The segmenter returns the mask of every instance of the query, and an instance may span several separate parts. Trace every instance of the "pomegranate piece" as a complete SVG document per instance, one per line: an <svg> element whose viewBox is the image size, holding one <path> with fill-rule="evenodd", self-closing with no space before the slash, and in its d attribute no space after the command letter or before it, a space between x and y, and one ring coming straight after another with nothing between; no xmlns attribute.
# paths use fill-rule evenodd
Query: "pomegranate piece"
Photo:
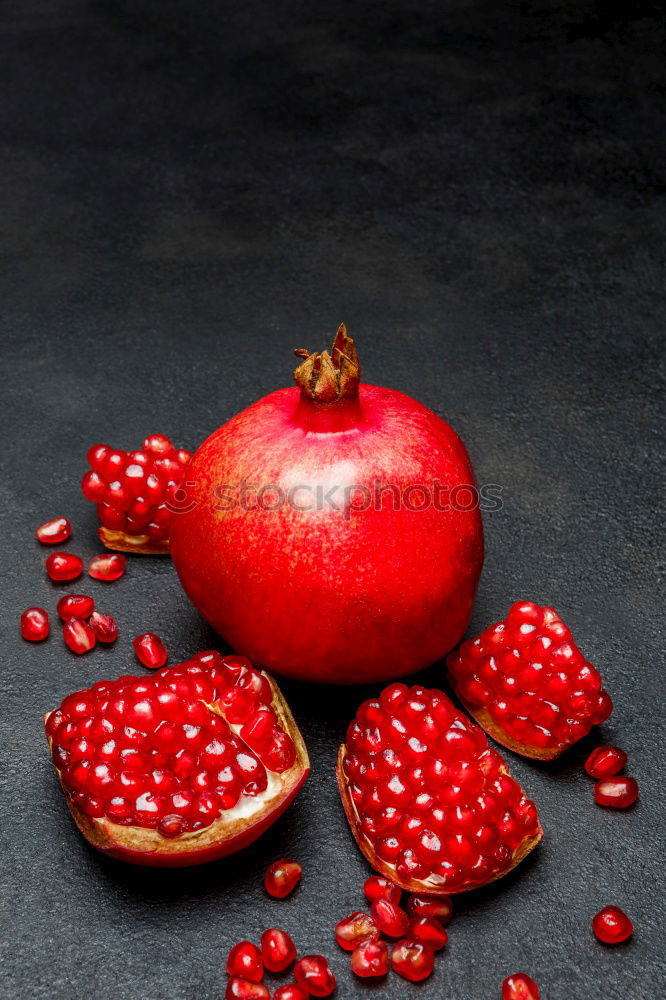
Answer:
<svg viewBox="0 0 666 1000"><path fill-rule="evenodd" d="M620 944L629 939L633 933L633 924L629 917L618 907L610 905L605 907L595 915L592 921L592 928L595 935L601 942L610 945Z"/></svg>
<svg viewBox="0 0 666 1000"><path fill-rule="evenodd" d="M124 555L106 553L95 556L91 559L88 568L88 573L91 578L106 582L112 582L117 580L123 576L126 570L126 559Z"/></svg>
<svg viewBox="0 0 666 1000"><path fill-rule="evenodd" d="M396 904L399 904L402 896L402 889L384 877L375 875L368 878L364 884L364 892L369 902L372 903L382 899L386 899Z"/></svg>
<svg viewBox="0 0 666 1000"><path fill-rule="evenodd" d="M234 977L228 980L225 996L225 1000L270 1000L270 993L267 987L262 983L249 980L237 977Z"/></svg>
<svg viewBox="0 0 666 1000"><path fill-rule="evenodd" d="M536 983L526 973L520 972L506 978L502 984L502 1000L540 1000L539 990Z"/></svg>
<svg viewBox="0 0 666 1000"><path fill-rule="evenodd" d="M182 508L187 499L186 491L183 487L191 454L184 449L177 449L165 435L155 434L146 438L141 449L129 452L113 449L105 445L93 445L88 452L88 460L91 468L82 479L82 491L88 500L97 504L98 515L101 525L98 531L99 537L106 547L117 551L152 554L161 554L169 552L169 536L172 514Z"/></svg>
<svg viewBox="0 0 666 1000"><path fill-rule="evenodd" d="M428 916L421 916L412 920L409 927L409 935L411 939L419 941L428 947L435 951L439 950L448 942L448 935L442 924L436 917Z"/></svg>
<svg viewBox="0 0 666 1000"><path fill-rule="evenodd" d="M225 969L230 976L242 978L257 983L263 979L264 967L261 950L249 940L243 940L230 949Z"/></svg>
<svg viewBox="0 0 666 1000"><path fill-rule="evenodd" d="M296 946L288 933L275 927L264 931L261 940L261 952L264 966L271 972L278 973L285 971L296 959L297 955Z"/></svg>
<svg viewBox="0 0 666 1000"><path fill-rule="evenodd" d="M59 600L57 604L57 612L62 621L66 621L72 618L89 619L94 610L94 599L86 595L66 595Z"/></svg>
<svg viewBox="0 0 666 1000"><path fill-rule="evenodd" d="M96 637L94 631L86 621L76 618L71 618L66 621L63 626L63 636L66 644L71 651L80 655L93 649L96 644Z"/></svg>
<svg viewBox="0 0 666 1000"><path fill-rule="evenodd" d="M432 974L434 967L434 952L420 941L408 939L403 939L393 946L391 953L391 966L398 975L411 982L418 982L427 978Z"/></svg>
<svg viewBox="0 0 666 1000"><path fill-rule="evenodd" d="M309 995L306 990L296 984L289 983L282 986L277 989L273 996L273 1000L309 1000Z"/></svg>
<svg viewBox="0 0 666 1000"><path fill-rule="evenodd" d="M596 779L603 779L616 776L627 764L627 754L619 748L614 746L600 746L591 752L585 762L584 769L589 776Z"/></svg>
<svg viewBox="0 0 666 1000"><path fill-rule="evenodd" d="M346 918L338 922L335 928L335 937L339 947L352 952L362 941L375 940L379 937L379 930L373 918L367 913L356 911Z"/></svg>
<svg viewBox="0 0 666 1000"><path fill-rule="evenodd" d="M406 932L409 926L409 918L405 912L396 904L386 899L381 899L371 905L371 912L373 920L381 932L387 936L397 938L403 936Z"/></svg>
<svg viewBox="0 0 666 1000"><path fill-rule="evenodd" d="M331 970L328 962L323 956L315 954L305 956L298 961L294 968L294 976L298 984L310 995L316 997L326 997L334 992L336 985L336 980Z"/></svg>
<svg viewBox="0 0 666 1000"><path fill-rule="evenodd" d="M49 634L50 628L49 618L47 613L44 609L37 607L29 607L22 612L20 620L20 630L22 638L28 641L35 642L41 641L47 638Z"/></svg>
<svg viewBox="0 0 666 1000"><path fill-rule="evenodd" d="M588 733L593 726L606 720L612 711L612 701L603 689L600 674L584 657L574 642L570 631L552 607L542 607L530 602L517 602L511 607L506 620L491 626L476 638L468 640L447 658L452 685L468 711L493 738L515 752L537 759L553 759Z"/></svg>
<svg viewBox="0 0 666 1000"><path fill-rule="evenodd" d="M89 623L93 630L98 641L107 644L115 642L119 634L118 626L114 618L110 615L94 612L89 619Z"/></svg>
<svg viewBox="0 0 666 1000"><path fill-rule="evenodd" d="M445 896L432 897L413 895L407 900L407 912L412 917L416 917L429 916L437 918L442 925L447 925L450 921L453 915L453 902L449 897Z"/></svg>
<svg viewBox="0 0 666 1000"><path fill-rule="evenodd" d="M110 855L139 865L174 866L197 864L231 854L255 840L286 810L309 775L309 761L299 730L275 682L243 661L211 651L143 677L124 676L112 681L102 681L66 697L59 708L44 717L51 754L73 817L82 834L98 849ZM270 709L274 716L272 739L256 746L242 737L226 713L233 691L242 692L248 718ZM274 743L287 741L293 746L292 762L273 771ZM72 618L64 628L83 625L95 637L89 625Z"/></svg>
<svg viewBox="0 0 666 1000"><path fill-rule="evenodd" d="M299 863L288 859L282 859L272 863L267 869L264 880L265 889L272 897L281 899L289 896L295 889L299 883L302 875L302 868Z"/></svg>
<svg viewBox="0 0 666 1000"><path fill-rule="evenodd" d="M343 804L356 841L369 862L382 876L409 891L431 896L462 892L494 880L509 872L540 841L542 834L536 809L510 774L498 752L489 748L485 734L455 707L442 692L393 683L376 699L364 702L348 729L346 742L340 749L337 772ZM391 901L379 899L372 907L373 917L381 928L375 909Z"/></svg>
<svg viewBox="0 0 666 1000"><path fill-rule="evenodd" d="M35 532L36 537L40 543L47 545L60 544L69 538L71 534L71 525L69 521L66 517L58 517L46 521L39 526Z"/></svg>
<svg viewBox="0 0 666 1000"><path fill-rule="evenodd" d="M350 966L355 975L361 978L372 978L384 976L388 973L389 963L388 948L386 942L381 940L365 940L358 945L352 953L350 960Z"/></svg>
<svg viewBox="0 0 666 1000"><path fill-rule="evenodd" d="M83 560L79 557L73 554L65 552L56 552L48 556L45 562L46 571L50 579L55 582L71 581L79 577L83 571Z"/></svg>
<svg viewBox="0 0 666 1000"><path fill-rule="evenodd" d="M167 651L161 639L155 633L147 632L136 637L133 641L133 646L137 657L140 663L144 666L151 669L158 669L165 665L167 658Z"/></svg>
<svg viewBox="0 0 666 1000"><path fill-rule="evenodd" d="M606 807L618 809L626 809L633 805L638 798L639 790L637 781L631 777L617 777L597 781L594 790L594 797L597 804Z"/></svg>

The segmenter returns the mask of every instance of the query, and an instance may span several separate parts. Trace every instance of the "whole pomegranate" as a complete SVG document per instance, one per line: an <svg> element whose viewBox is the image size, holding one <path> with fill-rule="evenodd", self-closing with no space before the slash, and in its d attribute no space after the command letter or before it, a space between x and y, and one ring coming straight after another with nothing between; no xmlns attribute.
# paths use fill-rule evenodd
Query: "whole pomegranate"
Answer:
<svg viewBox="0 0 666 1000"><path fill-rule="evenodd" d="M229 643L275 673L318 682L355 683L385 680L409 674L441 658L460 639L468 624L483 557L482 526L472 468L464 446L449 424L413 399L397 391L361 383L356 347L341 325L330 353L295 352L302 360L293 374L298 387L278 390L256 402L223 425L198 448L188 469L188 479L196 484L188 494L188 511L173 517L170 538L172 556L186 592L200 612Z"/></svg>

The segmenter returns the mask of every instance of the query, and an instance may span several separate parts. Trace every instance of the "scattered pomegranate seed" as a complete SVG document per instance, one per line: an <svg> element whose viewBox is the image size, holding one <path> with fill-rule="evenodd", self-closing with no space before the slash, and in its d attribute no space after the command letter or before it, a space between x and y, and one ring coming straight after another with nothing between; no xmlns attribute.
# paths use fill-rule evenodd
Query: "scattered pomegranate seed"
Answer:
<svg viewBox="0 0 666 1000"><path fill-rule="evenodd" d="M71 525L68 519L64 517L59 517L48 520L40 525L35 532L37 539L43 544L47 545L60 544L70 537L71 533Z"/></svg>
<svg viewBox="0 0 666 1000"><path fill-rule="evenodd" d="M291 894L300 882L302 871L301 864L287 859L282 859L272 863L267 869L264 880L264 886L269 895L275 898L285 898Z"/></svg>
<svg viewBox="0 0 666 1000"><path fill-rule="evenodd" d="M227 959L226 968L227 972L230 976L239 977L256 983L261 982L264 972L262 953L256 945L247 940L243 940L234 946L230 951Z"/></svg>
<svg viewBox="0 0 666 1000"><path fill-rule="evenodd" d="M378 939L379 935L378 927L372 917L364 912L356 911L336 925L334 933L339 946L348 951L352 951L360 944L365 941Z"/></svg>
<svg viewBox="0 0 666 1000"><path fill-rule="evenodd" d="M603 943L611 945L622 943L629 939L633 933L633 924L629 917L618 907L611 905L605 907L595 915L592 921L592 928L595 935Z"/></svg>
<svg viewBox="0 0 666 1000"><path fill-rule="evenodd" d="M94 599L85 595L72 595L63 596L57 603L57 613L64 622L74 617L87 620L94 611Z"/></svg>
<svg viewBox="0 0 666 1000"><path fill-rule="evenodd" d="M20 624L20 631L23 639L33 642L37 642L46 639L49 634L50 628L48 613L44 609L37 607L31 607L24 610L21 615Z"/></svg>
<svg viewBox="0 0 666 1000"><path fill-rule="evenodd" d="M88 574L95 579L106 582L112 582L123 576L126 570L126 560L125 556L118 553L108 554L95 555L91 560L88 567Z"/></svg>
<svg viewBox="0 0 666 1000"><path fill-rule="evenodd" d="M625 809L633 805L638 798L639 790L637 781L631 777L616 777L598 781L595 786L594 795L596 803L602 806L619 809Z"/></svg>
<svg viewBox="0 0 666 1000"><path fill-rule="evenodd" d="M282 986L277 989L273 996L273 1000L309 1000L309 994L301 987L296 984L289 983Z"/></svg>
<svg viewBox="0 0 666 1000"><path fill-rule="evenodd" d="M64 623L63 630L63 636L66 644L71 651L79 655L87 652L93 649L96 643L96 637L94 632L88 623L81 619L71 618Z"/></svg>
<svg viewBox="0 0 666 1000"><path fill-rule="evenodd" d="M141 664L150 669L158 669L165 665L167 658L167 651L161 639L155 633L147 632L136 637L133 641L133 646L137 657Z"/></svg>
<svg viewBox="0 0 666 1000"><path fill-rule="evenodd" d="M294 968L294 976L298 984L312 996L317 997L326 997L334 992L336 985L336 980L331 970L328 962L322 955L306 955L298 961Z"/></svg>
<svg viewBox="0 0 666 1000"><path fill-rule="evenodd" d="M603 779L615 776L626 766L628 758L626 753L618 747L612 746L601 746L592 751L586 761L584 767L587 774L591 777L597 779Z"/></svg>
<svg viewBox="0 0 666 1000"><path fill-rule="evenodd" d="M381 932L390 937L396 938L403 936L407 932L409 925L409 918L405 912L401 907L387 899L380 899L372 904L371 909L371 913L375 923Z"/></svg>
<svg viewBox="0 0 666 1000"><path fill-rule="evenodd" d="M502 982L502 1000L540 1000L539 991L536 983L526 974L521 972L508 977Z"/></svg>
<svg viewBox="0 0 666 1000"><path fill-rule="evenodd" d="M114 618L110 615L94 612L89 619L89 623L93 630L98 641L108 644L115 642L118 636L118 626Z"/></svg>
<svg viewBox="0 0 666 1000"><path fill-rule="evenodd" d="M56 552L47 557L45 564L47 573L50 579L55 582L69 581L78 578L83 571L83 560L79 557L70 553L64 552Z"/></svg>
<svg viewBox="0 0 666 1000"><path fill-rule="evenodd" d="M391 965L395 972L403 978L411 982L422 981L431 975L434 967L434 952L421 942L408 939L403 939L393 946L391 953Z"/></svg>
<svg viewBox="0 0 666 1000"><path fill-rule="evenodd" d="M270 928L263 933L261 939L261 950L264 966L271 972L277 973L285 971L297 958L297 949L290 935L284 931L276 928Z"/></svg>
<svg viewBox="0 0 666 1000"><path fill-rule="evenodd" d="M258 983L237 977L233 977L228 981L225 996L225 1000L270 1000L270 993L267 987L262 983Z"/></svg>
<svg viewBox="0 0 666 1000"><path fill-rule="evenodd" d="M414 918L411 923L409 929L409 934L410 938L421 942L435 951L439 950L448 942L448 935L442 924L436 917L426 916Z"/></svg>
<svg viewBox="0 0 666 1000"><path fill-rule="evenodd" d="M364 884L364 892L369 902L372 903L382 899L387 899L395 904L399 904L402 896L402 889L384 877L373 875L368 878Z"/></svg>
<svg viewBox="0 0 666 1000"><path fill-rule="evenodd" d="M356 947L350 958L350 966L355 975L361 978L372 978L384 976L388 973L389 962L387 942L379 940L366 940Z"/></svg>
<svg viewBox="0 0 666 1000"><path fill-rule="evenodd" d="M419 895L413 895L408 898L406 909L409 915L413 917L429 916L436 917L442 925L447 925L450 921L453 915L453 903L450 897L446 896L435 897L431 897Z"/></svg>

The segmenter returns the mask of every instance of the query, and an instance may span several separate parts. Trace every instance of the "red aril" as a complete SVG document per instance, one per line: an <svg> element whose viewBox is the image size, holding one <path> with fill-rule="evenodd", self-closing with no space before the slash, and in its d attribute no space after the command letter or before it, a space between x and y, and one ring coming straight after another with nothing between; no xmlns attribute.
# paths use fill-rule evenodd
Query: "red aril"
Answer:
<svg viewBox="0 0 666 1000"><path fill-rule="evenodd" d="M495 750L489 748L484 732L459 711L442 692L393 683L377 698L362 704L348 729L346 741L339 753L337 775L345 812L361 851L379 874L409 891L430 896L462 892L498 879L518 864L543 836L536 808L510 774L505 762ZM375 908L391 902L379 899L372 907L373 919L382 927Z"/></svg>
<svg viewBox="0 0 666 1000"><path fill-rule="evenodd" d="M86 595L66 595L59 600L57 604L57 613L64 622L72 618L89 619L94 610L94 599Z"/></svg>
<svg viewBox="0 0 666 1000"><path fill-rule="evenodd" d="M352 951L363 941L376 940L379 936L379 930L373 918L367 913L356 911L346 918L338 922L334 931L336 940L339 946L345 950Z"/></svg>
<svg viewBox="0 0 666 1000"><path fill-rule="evenodd" d="M603 779L615 776L626 766L628 758L626 753L618 747L612 746L601 746L592 751L586 760L584 765L586 773L591 777L597 779Z"/></svg>
<svg viewBox="0 0 666 1000"><path fill-rule="evenodd" d="M537 759L553 759L588 733L593 726L606 720L612 711L612 701L603 689L600 674L584 657L574 642L570 631L552 607L541 607L531 602L517 602L510 609L506 621L490 626L478 637L466 641L447 659L452 685L468 711L494 739L515 752Z"/></svg>
<svg viewBox="0 0 666 1000"><path fill-rule="evenodd" d="M114 554L103 554L92 557L87 570L91 578L106 582L112 582L117 580L124 575L126 568L126 559L124 555Z"/></svg>
<svg viewBox="0 0 666 1000"><path fill-rule="evenodd" d="M595 915L592 921L592 926L594 934L601 942L611 945L622 943L629 939L633 933L633 924L629 917L618 907L610 905L605 907Z"/></svg>
<svg viewBox="0 0 666 1000"><path fill-rule="evenodd" d="M360 978L372 978L384 976L388 973L389 962L387 945L385 941L377 940L366 940L357 946L351 955L350 962L352 972Z"/></svg>
<svg viewBox="0 0 666 1000"><path fill-rule="evenodd" d="M39 542L46 545L60 544L69 538L71 534L71 525L69 521L66 517L59 517L48 520L36 528L35 534Z"/></svg>
<svg viewBox="0 0 666 1000"><path fill-rule="evenodd" d="M449 897L445 896L431 897L416 895L411 895L408 900L406 908L409 915L413 917L419 917L428 916L437 918L442 925L447 925L450 921L453 915L453 902Z"/></svg>
<svg viewBox="0 0 666 1000"><path fill-rule="evenodd" d="M638 798L639 790L637 781L631 777L616 777L597 781L594 790L594 797L597 804L606 807L620 809L626 809L633 805Z"/></svg>
<svg viewBox="0 0 666 1000"><path fill-rule="evenodd" d="M434 967L434 954L432 950L421 942L409 939L403 939L393 946L391 953L391 966L398 975L411 982L418 982L427 978L432 974Z"/></svg>
<svg viewBox="0 0 666 1000"><path fill-rule="evenodd" d="M136 637L133 641L133 646L137 657L140 663L144 666L151 669L157 669L163 667L167 660L167 651L161 639L155 633L147 632Z"/></svg>
<svg viewBox="0 0 666 1000"><path fill-rule="evenodd" d="M64 552L56 552L47 557L45 564L47 573L50 579L55 582L60 582L73 580L79 577L83 570L83 560L79 557L70 553Z"/></svg>
<svg viewBox="0 0 666 1000"><path fill-rule="evenodd" d="M264 931L261 940L261 951L264 965L270 972L277 973L283 972L296 960L297 954L296 946L288 933L275 927Z"/></svg>
<svg viewBox="0 0 666 1000"><path fill-rule="evenodd" d="M294 968L294 977L299 985L313 997L326 997L334 992L336 985L336 980L331 970L328 962L323 956L315 954L305 956L298 961Z"/></svg>
<svg viewBox="0 0 666 1000"><path fill-rule="evenodd" d="M266 986L262 983L244 979L239 977L234 977L228 980L225 996L225 1000L270 1000L270 992Z"/></svg>
<svg viewBox="0 0 666 1000"><path fill-rule="evenodd" d="M372 903L382 899L386 899L396 904L399 904L402 896L402 889L384 877L375 875L368 878L364 884L364 892L369 902Z"/></svg>
<svg viewBox="0 0 666 1000"><path fill-rule="evenodd" d="M428 916L421 916L412 920L409 926L409 937L414 940L420 941L428 947L435 951L439 950L448 942L448 935L442 924L436 917Z"/></svg>
<svg viewBox="0 0 666 1000"><path fill-rule="evenodd" d="M118 626L114 618L110 615L94 612L89 619L89 623L93 630L98 641L107 644L115 642L118 636Z"/></svg>
<svg viewBox="0 0 666 1000"><path fill-rule="evenodd" d="M281 859L270 864L264 878L264 886L269 895L275 898L285 898L293 892L299 883L302 875L302 868L300 864L289 859Z"/></svg>
<svg viewBox="0 0 666 1000"><path fill-rule="evenodd" d="M94 631L86 621L76 618L70 618L63 624L63 636L66 644L71 651L79 655L87 652L93 649L96 643L96 637Z"/></svg>
<svg viewBox="0 0 666 1000"><path fill-rule="evenodd" d="M372 919L381 932L387 936L396 938L404 935L409 927L409 918L401 907L387 899L380 899L372 904L371 909Z"/></svg>
<svg viewBox="0 0 666 1000"><path fill-rule="evenodd" d="M232 947L227 958L226 970L229 975L242 978L257 983L262 980L264 972L262 953L256 945L246 939Z"/></svg>
<svg viewBox="0 0 666 1000"><path fill-rule="evenodd" d="M440 417L401 392L360 383L360 368L354 344L341 325L330 353L297 352L302 360L294 374L297 386L272 393L232 418L199 447L187 471L193 485L190 508L172 520L171 553L184 588L198 610L229 643L273 671L309 681L341 683L374 682L412 673L440 659L460 638L467 627L483 557L482 524L469 456L457 435Z"/></svg>
<svg viewBox="0 0 666 1000"><path fill-rule="evenodd" d="M237 657L224 658L211 650L179 665L140 677L125 676L113 681L100 681L65 698L60 707L44 718L51 753L71 812L80 831L93 846L114 857L139 864L170 867L203 863L238 851L261 835L291 803L309 774L309 761L299 730L275 682L249 665L238 668ZM233 693L241 689L249 718L270 708L275 716L270 739L257 745L242 738L242 725L228 718ZM290 753L274 754L275 743L288 744Z"/></svg>
<svg viewBox="0 0 666 1000"><path fill-rule="evenodd" d="M20 624L20 631L23 639L34 642L41 641L47 638L49 634L50 628L49 618L47 613L44 609L37 607L31 607L24 610L21 615Z"/></svg>
<svg viewBox="0 0 666 1000"><path fill-rule="evenodd" d="M296 984L289 983L282 986L277 989L273 996L273 1000L309 1000L309 995L306 990Z"/></svg>
<svg viewBox="0 0 666 1000"><path fill-rule="evenodd" d="M502 1000L540 1000L539 990L536 983L526 974L521 972L508 977L502 982Z"/></svg>

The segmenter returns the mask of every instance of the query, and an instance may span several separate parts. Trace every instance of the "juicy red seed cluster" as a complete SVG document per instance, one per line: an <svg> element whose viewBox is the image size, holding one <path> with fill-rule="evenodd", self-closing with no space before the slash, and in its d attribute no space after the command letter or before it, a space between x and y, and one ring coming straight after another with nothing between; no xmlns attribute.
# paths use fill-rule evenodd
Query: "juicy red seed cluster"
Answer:
<svg viewBox="0 0 666 1000"><path fill-rule="evenodd" d="M535 836L539 830L536 808L508 773L501 756L489 748L483 731L456 709L443 692L398 684L387 687L378 699L364 702L347 732L344 772L358 820L358 832L367 840L380 860L394 867L401 879L431 879L443 888L455 889L483 884L509 867L514 853L525 838Z"/></svg>
<svg viewBox="0 0 666 1000"><path fill-rule="evenodd" d="M91 468L82 479L82 491L87 499L96 503L100 522L109 529L133 535L145 535L157 542L167 541L172 513L171 505L180 499L179 494L191 456L188 451L176 448L165 435L150 435L144 442L140 450L127 452L104 445L94 445L87 453Z"/></svg>
<svg viewBox="0 0 666 1000"><path fill-rule="evenodd" d="M281 773L291 768L297 754L291 737L278 724L271 705L272 691L269 683L245 658L206 652L175 667L165 668L146 678L124 676L115 681L101 681L64 699L59 709L49 715L46 725L53 759L67 791L84 813L91 818L104 817L116 823L156 829L164 836L173 837L208 826L226 810L232 809L242 796L255 797L267 788L269 771Z"/></svg>
<svg viewBox="0 0 666 1000"><path fill-rule="evenodd" d="M447 660L458 694L473 708L484 708L499 727L520 743L539 748L562 748L584 737L594 725L605 721L612 709L612 701L603 689L600 674L584 657L573 641L570 631L553 608L539 606L530 602L520 602L513 605L505 621L489 627L479 636L463 643Z"/></svg>

